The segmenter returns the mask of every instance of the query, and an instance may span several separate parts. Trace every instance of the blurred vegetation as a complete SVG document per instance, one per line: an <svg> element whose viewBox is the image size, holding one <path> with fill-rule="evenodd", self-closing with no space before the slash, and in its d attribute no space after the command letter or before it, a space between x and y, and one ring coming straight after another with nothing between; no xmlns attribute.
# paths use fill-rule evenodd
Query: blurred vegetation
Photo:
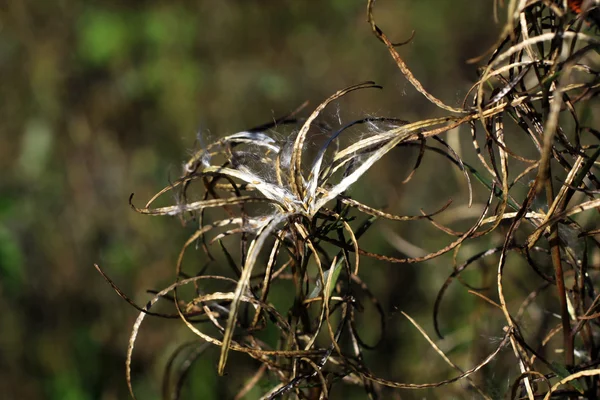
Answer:
<svg viewBox="0 0 600 400"><path fill-rule="evenodd" d="M47 2L13 1L0 6L0 95L3 100L0 110L0 285L0 392L16 399L120 399L128 397L124 374L125 350L136 311L118 297L92 267L97 262L126 293L142 306L150 297L147 289L160 289L173 281L173 266L180 248L194 227L182 229L178 219L153 219L132 212L127 201L130 192L144 200L181 174L181 164L197 146L197 131L212 139L252 127L288 113L308 99L313 107L337 89L369 79L385 86L382 91L362 91L340 101L340 114L357 118L372 114L412 120L441 114L407 84L383 45L373 36L366 21L364 0L253 2L221 1L63 1ZM416 39L399 51L423 84L446 102L458 105L477 76L475 67L464 60L484 53L497 38L500 27L493 23L492 1L381 0L376 7L377 22L394 40L406 40L414 29ZM452 270L451 254L421 265L395 265L366 261L362 273L388 314L392 332L379 351L367 355L376 373L408 382L441 380L453 374L446 369L431 371L427 360L437 356L398 311L406 311L431 331L431 312L436 293ZM418 154L417 148L399 151L372 170L353 191L353 197L396 213L413 214L436 209L449 198L465 200L467 193L456 170L439 171L440 160L428 155L414 182L402 185ZM134 354L134 386L140 399L158 398L164 365L175 347L193 337L181 325L148 319ZM451 333L453 355L466 366L481 358L488 348L465 349L472 337L484 337L492 349L499 328L477 318L481 301L453 286L442 310L460 309L462 314L443 315L444 330ZM194 366L184 390L185 398L232 398L251 373L216 376L218 349L212 348ZM365 246L374 252L397 252L393 241L399 236L430 251L447 245L447 239L435 236L432 226L409 223L388 225L365 238ZM402 398L461 398L464 388L458 383L442 391L402 392ZM257 368L244 355L232 354L230 362L239 371ZM420 183L436 171L438 191L434 197ZM346 398L364 398L363 391L342 388L334 395ZM464 277L478 284L488 282L491 277L477 271ZM533 285L525 273L518 277L524 293ZM497 244L502 235L482 238L484 248ZM460 254L471 255L482 248L465 244ZM498 382L492 364L485 376ZM378 335L362 327L365 339ZM460 144L458 131L446 136ZM366 312L365 327L375 323ZM259 387L247 397L259 397ZM476 156L465 154L467 162Z"/></svg>

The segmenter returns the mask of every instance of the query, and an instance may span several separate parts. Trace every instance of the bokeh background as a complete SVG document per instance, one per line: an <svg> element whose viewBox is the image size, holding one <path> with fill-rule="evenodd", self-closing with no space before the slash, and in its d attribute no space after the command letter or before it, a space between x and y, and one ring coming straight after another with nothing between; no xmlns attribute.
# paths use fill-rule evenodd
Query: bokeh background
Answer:
<svg viewBox="0 0 600 400"><path fill-rule="evenodd" d="M133 212L126 201L133 191L140 204L181 173L181 165L197 145L197 132L215 138L259 125L294 110L307 99L313 107L336 90L368 79L384 85L384 90L355 92L327 112L347 118L377 115L411 120L443 115L414 91L402 76L384 46L373 36L366 21L365 0L281 1L86 1L82 0L0 1L0 392L3 399L127 399L124 364L128 337L137 312L120 298L93 268L95 262L139 305L151 298L146 290L163 288L174 279L174 261L190 229L175 219L146 217ZM376 5L376 21L394 41L406 40L414 29L415 40L398 50L425 87L449 104L459 105L476 76L476 66L465 61L485 52L495 41L500 27L493 20L493 1L451 0L380 0ZM365 278L382 303L395 333L386 339L381 350L369 355L374 370L390 380L429 382L454 375L442 365L434 372L426 360L437 357L398 311L405 310L430 330L434 294L451 270L450 255L421 265L394 265L364 261ZM376 206L407 215L440 207L449 197L465 200L460 178L441 158L426 159L415 185L401 185L419 150L393 152L353 190L356 196ZM150 319L143 327L134 359L133 384L140 399L159 399L163 367L172 349L191 337L182 324ZM216 399L231 398L243 386L244 376L215 376L218 350L210 350L193 368L184 391L186 398ZM385 226L365 240L369 250L401 255L393 241L399 237L431 252L451 241L446 237L437 238L433 229L411 224ZM456 320L444 319L448 331L468 330L458 341L480 335L468 326L469 319ZM446 398L441 391L389 393L388 398ZM438 180L435 197L426 191L427 173L448 169L447 179ZM449 295L450 307L473 307L462 294ZM364 398L362 391L334 391L335 397ZM457 351L465 366L482 355ZM241 355L229 363L244 365L250 373L253 365ZM463 385L456 384L445 393L460 398ZM248 398L256 398L261 391L253 391Z"/></svg>

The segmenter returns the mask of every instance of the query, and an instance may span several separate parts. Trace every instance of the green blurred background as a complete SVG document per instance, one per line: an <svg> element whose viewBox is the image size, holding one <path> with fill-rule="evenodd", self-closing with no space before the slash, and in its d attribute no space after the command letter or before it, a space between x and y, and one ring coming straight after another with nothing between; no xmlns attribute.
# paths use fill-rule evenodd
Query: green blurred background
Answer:
<svg viewBox="0 0 600 400"><path fill-rule="evenodd" d="M366 0L293 1L27 1L0 1L0 366L0 392L3 399L127 399L124 365L128 336L137 312L117 296L92 266L98 262L122 289L141 305L151 298L146 289L161 289L172 281L177 253L190 230L174 219L138 216L128 206L127 197L134 191L140 204L181 173L181 165L195 147L198 130L213 138L262 124L291 111L308 99L313 107L336 90L366 80L374 80L385 88L354 93L340 103L341 113L349 118L372 115L414 119L443 115L417 94L401 75L384 46L371 33L365 17ZM394 41L406 40L415 29L415 40L399 50L422 84L450 105L459 105L477 73L465 60L481 54L493 44L499 29L492 19L492 1L454 0L380 0L375 11L377 22ZM442 365L435 373L422 358L436 356L397 311L406 310L429 329L435 292L452 269L448 257L421 265L392 265L364 261L365 279L381 300L397 335L388 338L382 350L369 356L374 369L390 380L431 382L454 374ZM422 185L404 186L400 184L414 161L416 150L395 153L382 162L355 191L356 196L376 206L407 215L438 208L450 197L465 200L456 173L448 167L448 178L433 198ZM191 336L179 323L152 319L143 327L134 359L134 385L140 399L158 399L163 366L173 348ZM237 376L217 377L214 371L218 352L212 349L195 366L183 394L189 398L232 398L245 381ZM419 224L391 225L366 239L369 250L400 255L383 237L390 229L429 251L451 242L447 237L434 238L432 229L422 232ZM427 181L427 171L445 164L434 156L419 172L419 182ZM439 392L400 392L402 398L445 397ZM361 390L337 391L333 394L363 399ZM457 384L448 393L460 398L463 386ZM482 356L466 353L464 365ZM444 321L449 330L465 322ZM386 186L386 191L371 190L374 182ZM448 301L461 302L466 297L457 294ZM230 363L249 361L236 355Z"/></svg>

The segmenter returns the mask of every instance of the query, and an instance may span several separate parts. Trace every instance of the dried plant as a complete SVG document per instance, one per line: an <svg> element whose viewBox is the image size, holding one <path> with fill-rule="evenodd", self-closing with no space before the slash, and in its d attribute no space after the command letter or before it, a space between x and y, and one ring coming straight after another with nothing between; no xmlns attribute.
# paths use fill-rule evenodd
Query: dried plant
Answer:
<svg viewBox="0 0 600 400"><path fill-rule="evenodd" d="M574 17L562 2L509 1L507 23L479 77L460 107L448 106L428 92L411 72L395 46L375 23L371 0L366 13L374 34L384 43L406 79L432 103L451 115L411 123L397 119L368 117L333 128L318 118L329 104L355 90L378 88L372 81L352 86L329 97L305 119L298 117L300 110L269 124L220 139L195 152L185 165L183 175L156 195L143 208L132 207L143 215L178 216L199 226L183 246L176 265L176 281L141 308L131 336L127 358L127 380L132 394L130 368L136 336L146 315L177 317L199 337L200 344L182 346L175 355L185 352L189 358L172 381L173 357L165 374L164 398L177 398L189 366L210 344L220 347L218 374L224 373L230 351L245 353L262 364L236 398L241 398L266 375L276 382L263 398L328 398L332 385L361 385L370 398L379 398L382 386L403 389L435 388L463 380L484 399L495 396L473 377L506 347L511 348L517 373L510 392L511 398L600 398L598 375L600 320L597 266L590 257L600 248L597 236L600 182L597 176L600 132L582 122L580 116L592 113L600 85L599 72L594 63L600 43L585 17L589 9ZM494 350L466 371L457 366L415 320L403 313L455 373L452 379L430 383L401 383L376 376L363 358L363 350L371 348L358 335L355 316L362 311L356 299L357 290L367 294L381 315L381 324L385 332L385 312L360 276L360 264L370 257L392 263L418 263L454 251L453 272L439 292L433 310L436 334L442 337L437 315L446 289L469 267L493 255L497 256L495 290L470 290L491 305L489 319L503 319L504 328ZM426 151L436 151L462 170L471 194L473 183L486 189L489 201L469 229L459 233L435 221L433 217L449 208L450 203L433 213L414 216L393 215L352 199L347 192L373 165L397 147L418 145L420 149L419 161ZM395 221L422 220L452 237L451 243L420 258L397 258L365 251L358 240L379 218ZM518 309L508 297L504 273L508 254L520 256L540 278L541 288L527 295ZM560 323L545 332L542 343L528 341L519 326L544 292L560 305ZM439 135L460 126L469 127L480 166L467 165ZM194 244L201 247L210 261L219 257L232 268L229 276L206 275L204 267L184 272L184 253ZM457 262L462 244L493 232L503 236L503 244L483 251L461 263ZM276 285L294 285L293 306L282 307L272 304L269 294ZM511 148L505 140L511 135L528 138L537 156L527 159L520 148ZM177 311L173 315L156 314L150 309L160 299L170 300ZM562 336L562 355L550 354L543 350L554 336ZM154 207L158 197L174 191L177 201L172 206ZM280 335L275 343L267 343L259 334L271 326ZM239 238L239 260L224 243L228 237ZM313 152L311 132L327 139ZM348 144L342 138L350 132L360 135ZM535 199L545 200L546 207L535 209ZM184 287L194 287L193 295L183 294ZM526 194L516 189L525 180ZM120 295L133 303L109 280ZM476 138L483 135L483 148ZM429 141L442 144L432 148Z"/></svg>

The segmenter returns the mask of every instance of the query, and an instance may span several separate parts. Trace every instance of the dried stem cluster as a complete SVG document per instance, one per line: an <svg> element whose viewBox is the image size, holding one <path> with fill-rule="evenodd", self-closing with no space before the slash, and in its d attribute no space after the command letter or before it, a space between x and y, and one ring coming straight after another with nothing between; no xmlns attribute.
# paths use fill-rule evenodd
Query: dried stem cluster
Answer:
<svg viewBox="0 0 600 400"><path fill-rule="evenodd" d="M597 53L600 41L581 30L590 30L583 13L576 19L559 3L509 1L507 25L461 107L448 106L427 91L412 73L393 44L374 21L371 0L366 14L375 36L384 43L406 79L432 103L450 114L446 117L410 122L387 118L365 118L332 128L317 118L329 104L352 91L378 87L370 81L336 92L305 118L296 117L300 110L273 123L219 139L194 153L184 167L184 174L136 211L142 214L191 218L199 226L184 245L176 265L175 282L157 294L141 311L132 333L127 360L127 378L132 393L130 371L131 358L139 327L147 314L179 318L201 341L178 349L190 358L174 380L166 379L165 398L178 397L182 379L191 364L210 344L220 347L218 370L223 375L230 351L245 353L262 364L239 395L239 399L267 375L274 384L263 397L328 398L332 385L351 384L362 386L370 398L378 398L381 386L405 389L434 388L463 379L483 398L493 397L472 377L507 346L511 349L519 375L512 387L512 398L550 398L556 395L598 399L600 313L597 266L589 258L600 247L590 215L598 222L600 133L579 119L592 108L600 84L599 73L591 60ZM392 263L418 263L454 251L454 270L438 293L433 312L437 334L441 337L438 313L446 289L469 267L493 255L498 258L495 291L472 291L491 305L490 315L504 319L502 337L493 351L468 370L459 369L414 320L404 313L455 373L453 379L423 384L397 382L376 376L364 361L363 350L372 348L361 339L356 328L356 315L361 312L357 291L371 299L381 314L381 323L385 331L385 312L360 276L360 264L370 257ZM414 216L393 215L350 198L346 191L377 162L395 148L411 145L420 147L419 161L427 151L440 152L462 171L470 190L473 182L490 193L482 213L467 231L457 232L436 222L433 217L451 204L433 213ZM402 221L421 219L454 238L448 245L421 258L396 258L363 250L358 240L379 219ZM529 294L519 309L509 309L504 273L507 257L511 252L522 257L541 279L541 289ZM560 308L560 322L548 332L542 343L527 343L519 325L541 294L550 291ZM192 245L200 245L209 260L215 260L215 246L231 269L229 276L207 275L202 268L184 272L184 254ZM463 125L470 134L480 167L465 164L440 135ZM459 263L456 258L463 243L491 233L503 235L503 243ZM268 296L276 285L292 285L294 299L292 307L277 307ZM528 139L538 156L528 158L505 142L509 134ZM542 350L553 336L562 336L562 358L549 359ZM150 308L160 299L170 300L176 309L173 315L155 314ZM311 156L309 133L315 130L326 137L325 143ZM153 206L160 196L176 192L175 205L160 207ZM349 130L363 130L360 139L344 146L341 139ZM276 328L279 339L269 343L260 336L266 328ZM235 238L240 252L231 253L225 243ZM363 223L351 223L356 212L366 215ZM517 183L525 181L526 193L516 191ZM544 199L546 207L534 209L536 199ZM193 296L183 294L183 287L194 287ZM192 191L201 189L202 197L193 199ZM174 367L170 362L165 376L169 378ZM292 129L288 138L278 132ZM513 121L505 130L505 120Z"/></svg>

